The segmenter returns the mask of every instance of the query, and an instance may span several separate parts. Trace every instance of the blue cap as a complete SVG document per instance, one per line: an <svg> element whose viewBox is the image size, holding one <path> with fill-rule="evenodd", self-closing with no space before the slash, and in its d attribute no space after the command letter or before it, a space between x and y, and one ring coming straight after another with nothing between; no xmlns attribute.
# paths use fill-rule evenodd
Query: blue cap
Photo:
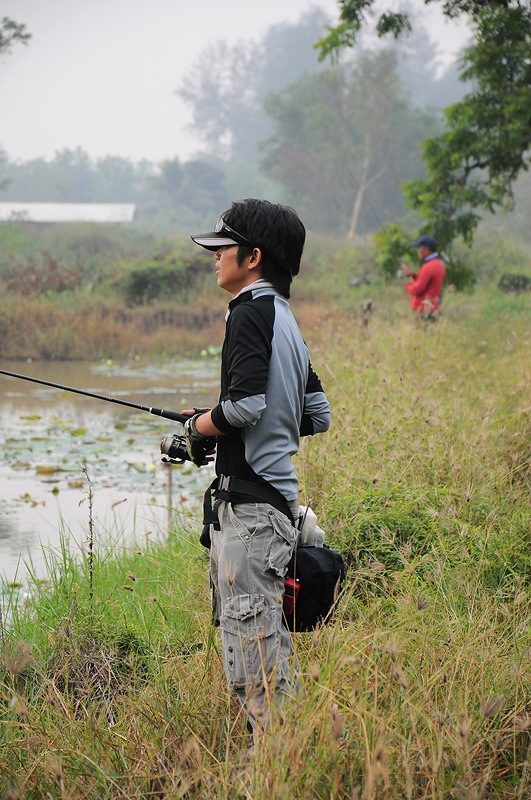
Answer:
<svg viewBox="0 0 531 800"><path fill-rule="evenodd" d="M411 243L411 246L414 247L426 246L433 252L437 251L437 247L435 239L427 235L423 235L415 242Z"/></svg>

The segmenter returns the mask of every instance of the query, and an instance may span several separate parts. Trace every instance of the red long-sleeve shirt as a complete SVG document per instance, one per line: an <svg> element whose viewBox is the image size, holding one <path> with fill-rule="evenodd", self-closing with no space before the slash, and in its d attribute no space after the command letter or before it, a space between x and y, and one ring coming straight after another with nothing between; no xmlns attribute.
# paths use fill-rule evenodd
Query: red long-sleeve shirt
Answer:
<svg viewBox="0 0 531 800"><path fill-rule="evenodd" d="M410 304L413 311L424 310L430 311L439 308L441 301L442 289L446 273L444 264L435 254L425 259L418 274L414 278L413 282L405 284L405 288L410 294ZM429 308L426 307L429 301Z"/></svg>

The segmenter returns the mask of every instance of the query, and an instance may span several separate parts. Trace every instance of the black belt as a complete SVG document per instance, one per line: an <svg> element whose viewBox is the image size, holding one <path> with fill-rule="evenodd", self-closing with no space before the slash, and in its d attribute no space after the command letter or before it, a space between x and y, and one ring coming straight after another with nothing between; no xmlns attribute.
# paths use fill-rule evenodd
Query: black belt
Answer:
<svg viewBox="0 0 531 800"><path fill-rule="evenodd" d="M286 499L279 491L272 487L231 476L219 475L207 489L204 496L203 511L203 531L199 541L206 547L210 547L209 527L211 523L217 531L221 529L217 512L220 502L225 501L233 504L246 503L257 503L261 502L268 503L285 515L293 525L293 514Z"/></svg>

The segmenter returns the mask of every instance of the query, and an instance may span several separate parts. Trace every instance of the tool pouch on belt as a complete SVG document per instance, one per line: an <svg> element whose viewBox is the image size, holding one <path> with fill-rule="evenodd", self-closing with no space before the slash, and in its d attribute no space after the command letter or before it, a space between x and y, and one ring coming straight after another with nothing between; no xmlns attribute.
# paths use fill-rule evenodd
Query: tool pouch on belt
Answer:
<svg viewBox="0 0 531 800"><path fill-rule="evenodd" d="M200 539L200 544L210 550L211 545L210 532L210 524L219 531L219 520L217 514L217 509L220 502L225 501L235 504L242 503L268 503L287 516L291 523L294 524L293 515L287 501L280 492L273 487L266 486L230 476L220 475L214 479L204 494L203 509L203 527Z"/></svg>

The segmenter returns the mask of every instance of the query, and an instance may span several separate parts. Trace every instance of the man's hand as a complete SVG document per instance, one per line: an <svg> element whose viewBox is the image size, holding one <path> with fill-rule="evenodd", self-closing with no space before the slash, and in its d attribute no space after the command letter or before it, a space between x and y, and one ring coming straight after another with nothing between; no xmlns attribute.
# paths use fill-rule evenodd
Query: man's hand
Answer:
<svg viewBox="0 0 531 800"><path fill-rule="evenodd" d="M216 444L216 438L205 436L197 431L196 422L201 413L196 413L184 423L184 431L187 449L190 459L196 466L200 467L213 461Z"/></svg>
<svg viewBox="0 0 531 800"><path fill-rule="evenodd" d="M400 268L403 274L408 277L415 277L416 273L414 273L403 261L400 267Z"/></svg>

